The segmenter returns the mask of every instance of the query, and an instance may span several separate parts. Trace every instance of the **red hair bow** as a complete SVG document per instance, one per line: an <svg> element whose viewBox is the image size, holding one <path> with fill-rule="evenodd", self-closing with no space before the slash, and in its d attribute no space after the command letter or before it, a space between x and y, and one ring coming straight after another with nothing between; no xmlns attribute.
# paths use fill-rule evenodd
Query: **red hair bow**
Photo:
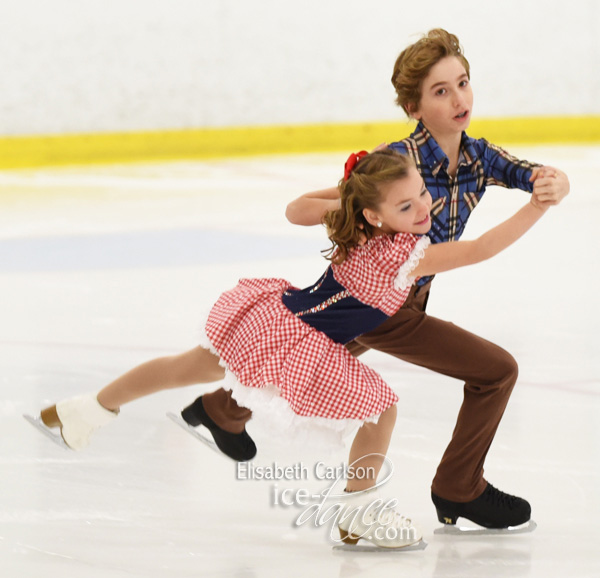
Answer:
<svg viewBox="0 0 600 578"><path fill-rule="evenodd" d="M352 171L356 165L362 158L368 154L368 152L363 150L357 153L352 153L348 158L344 166L344 181L348 180Z"/></svg>

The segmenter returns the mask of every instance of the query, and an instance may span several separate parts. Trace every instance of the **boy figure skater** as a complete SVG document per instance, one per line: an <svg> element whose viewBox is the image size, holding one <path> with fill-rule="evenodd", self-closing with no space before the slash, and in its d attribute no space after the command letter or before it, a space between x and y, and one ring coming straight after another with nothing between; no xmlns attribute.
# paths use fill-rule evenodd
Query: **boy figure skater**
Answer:
<svg viewBox="0 0 600 578"><path fill-rule="evenodd" d="M496 185L536 192L541 202L557 205L569 192L569 182L563 171L518 160L483 139L471 139L465 132L470 122L473 100L469 64L463 54L457 37L437 28L402 52L395 63L392 81L397 93L397 102L409 116L419 121L416 129L408 138L390 145L392 149L412 156L434 200L431 211L432 227L428 235L433 243L459 240L472 211L483 196L487 185ZM427 315L425 311L432 280L430 276L419 280L403 308L392 318L368 334L357 339L349 348L356 356L371 347L464 382L464 399L451 440L442 458L432 484L432 497L441 523L455 524L458 517L465 517L485 527L499 528L517 525L529 521L530 509L526 501L495 489L483 476L483 464L517 378L518 368L512 356L501 348L452 324ZM304 195L289 205L286 214L291 222L304 225L319 223L322 213L338 202L334 188Z"/></svg>

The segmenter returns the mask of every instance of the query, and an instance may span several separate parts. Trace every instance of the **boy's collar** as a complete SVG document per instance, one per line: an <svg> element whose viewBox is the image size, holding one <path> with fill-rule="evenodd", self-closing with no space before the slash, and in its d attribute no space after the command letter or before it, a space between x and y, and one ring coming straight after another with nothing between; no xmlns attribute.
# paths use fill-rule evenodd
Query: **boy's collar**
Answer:
<svg viewBox="0 0 600 578"><path fill-rule="evenodd" d="M429 165L434 175L443 167L447 167L449 160L447 156L423 123L420 120L413 134L421 153L421 159L425 164ZM473 147L471 138L463 130L461 138L460 151L460 156L463 161L459 164L471 165L476 161L477 156Z"/></svg>

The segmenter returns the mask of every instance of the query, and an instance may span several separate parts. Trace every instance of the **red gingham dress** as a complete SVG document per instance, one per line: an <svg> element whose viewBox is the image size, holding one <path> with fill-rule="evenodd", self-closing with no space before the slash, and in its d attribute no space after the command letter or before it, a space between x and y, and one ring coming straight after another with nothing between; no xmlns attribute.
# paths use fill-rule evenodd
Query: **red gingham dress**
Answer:
<svg viewBox="0 0 600 578"><path fill-rule="evenodd" d="M222 294L210 312L204 329L212 350L218 354L227 370L243 388L258 390L275 388L276 395L283 399L296 416L342 420L375 421L381 413L397 402L397 396L375 371L352 356L342 344L330 338L325 331L317 329L298 313L294 314L283 302L284 293L295 290L286 279L242 279L236 287ZM429 238L402 233L393 236L381 235L352 250L344 263L330 267L336 282L342 287L338 300L328 304L326 300L309 311L317 316L331 305L340 306L340 317L336 317L335 324L344 323L343 299L350 297L361 307L375 311L384 319L394 314L404 303L414 280L409 274L417 264L429 242ZM312 299L319 295L319 283L309 290ZM242 396L243 404L254 410L246 396Z"/></svg>

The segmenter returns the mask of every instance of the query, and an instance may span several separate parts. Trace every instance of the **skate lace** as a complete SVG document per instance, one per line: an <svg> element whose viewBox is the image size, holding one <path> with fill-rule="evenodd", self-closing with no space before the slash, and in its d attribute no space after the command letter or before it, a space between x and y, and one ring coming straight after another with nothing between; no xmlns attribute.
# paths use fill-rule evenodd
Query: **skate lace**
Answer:
<svg viewBox="0 0 600 578"><path fill-rule="evenodd" d="M383 526L398 529L411 527L412 523L411 519L401 514L396 509L381 507L371 513L372 520L379 522Z"/></svg>
<svg viewBox="0 0 600 578"><path fill-rule="evenodd" d="M485 500L496 505L503 507L507 507L510 509L514 508L520 500L520 498L506 493L496 488L489 483L485 493Z"/></svg>

